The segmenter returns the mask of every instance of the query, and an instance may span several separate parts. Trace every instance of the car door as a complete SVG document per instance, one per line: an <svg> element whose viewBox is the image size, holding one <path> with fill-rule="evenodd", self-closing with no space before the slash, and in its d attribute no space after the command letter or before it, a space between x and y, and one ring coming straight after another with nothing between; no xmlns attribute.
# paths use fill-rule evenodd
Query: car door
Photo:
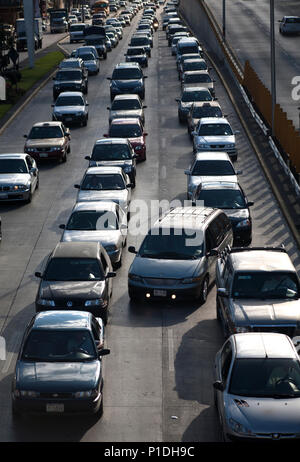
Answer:
<svg viewBox="0 0 300 462"><path fill-rule="evenodd" d="M205 253L207 261L207 267L209 276L209 280L212 281L215 279L215 267L216 257L212 255L210 255L210 253L216 246L216 239L215 230L212 224L211 222L204 233L205 239Z"/></svg>
<svg viewBox="0 0 300 462"><path fill-rule="evenodd" d="M222 288L226 289L228 293L228 297L217 296L217 300L219 311L221 315L221 319L223 326L223 330L225 335L229 334L232 329L232 317L230 311L230 307L229 296L231 288L233 277L233 271L231 266L228 260L224 260L223 271L222 273L222 267L218 261L217 269L216 274L217 272L217 288Z"/></svg>
<svg viewBox="0 0 300 462"><path fill-rule="evenodd" d="M100 257L104 275L106 279L106 277L111 270L111 265L109 257L103 252L101 250L101 254ZM104 291L103 298L109 305L109 301L110 295L112 291L112 282L111 278L107 278L106 280L105 278L105 289Z"/></svg>
<svg viewBox="0 0 300 462"><path fill-rule="evenodd" d="M221 424L223 427L223 421L224 423L226 418L225 413L225 408L224 393L226 393L226 388L228 387L229 375L231 367L233 356L232 345L229 339L224 345L222 349L218 358L218 362L216 364L216 378L221 381L224 387L224 391L216 390L217 405Z"/></svg>
<svg viewBox="0 0 300 462"><path fill-rule="evenodd" d="M33 193L36 188L37 184L37 179L38 177L36 164L33 158L30 157L32 156L26 156L26 162L28 170L29 175L30 173L31 181L30 179L31 186L31 190Z"/></svg>

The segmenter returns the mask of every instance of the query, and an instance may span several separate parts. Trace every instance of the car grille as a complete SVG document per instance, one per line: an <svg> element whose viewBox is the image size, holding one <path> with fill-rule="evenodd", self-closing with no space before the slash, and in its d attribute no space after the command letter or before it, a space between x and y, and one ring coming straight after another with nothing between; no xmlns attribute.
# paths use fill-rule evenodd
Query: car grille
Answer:
<svg viewBox="0 0 300 462"><path fill-rule="evenodd" d="M273 325L266 325L264 326L251 326L251 330L254 332L272 332L284 334L290 336L288 337L293 337L296 329L296 326L287 326L281 325L283 326Z"/></svg>
<svg viewBox="0 0 300 462"><path fill-rule="evenodd" d="M39 152L48 152L52 150L52 148L50 147L38 147L35 149Z"/></svg>
<svg viewBox="0 0 300 462"><path fill-rule="evenodd" d="M70 392L68 393L40 393L40 398L49 399L68 399L73 398L74 394Z"/></svg>
<svg viewBox="0 0 300 462"><path fill-rule="evenodd" d="M173 286L178 284L179 280L175 279L171 279L153 278L144 278L145 283L150 285L164 287Z"/></svg>
<svg viewBox="0 0 300 462"><path fill-rule="evenodd" d="M225 145L210 145L210 148L213 149L224 149L225 147Z"/></svg>
<svg viewBox="0 0 300 462"><path fill-rule="evenodd" d="M72 300L71 298L64 298L60 299L55 299L55 306L58 307L70 308L70 309L78 307L84 307L84 306L86 299L83 300L79 299Z"/></svg>

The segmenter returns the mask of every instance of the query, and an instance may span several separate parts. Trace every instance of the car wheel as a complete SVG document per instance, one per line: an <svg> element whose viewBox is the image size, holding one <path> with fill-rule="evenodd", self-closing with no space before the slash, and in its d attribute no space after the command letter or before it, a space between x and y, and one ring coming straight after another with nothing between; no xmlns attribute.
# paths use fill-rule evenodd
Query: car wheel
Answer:
<svg viewBox="0 0 300 462"><path fill-rule="evenodd" d="M206 276L203 281L201 287L200 300L201 304L203 304L205 303L207 299L208 289L208 276Z"/></svg>
<svg viewBox="0 0 300 462"><path fill-rule="evenodd" d="M97 412L97 414L96 414L98 418L101 418L103 415L103 395L102 393L102 397L99 409Z"/></svg>
<svg viewBox="0 0 300 462"><path fill-rule="evenodd" d="M222 321L220 309L220 304L218 298L216 298L216 317L218 321L219 322L221 323Z"/></svg>
<svg viewBox="0 0 300 462"><path fill-rule="evenodd" d="M133 292L130 289L128 292L130 300L131 300L131 302L135 303L139 301L139 299L137 295Z"/></svg>
<svg viewBox="0 0 300 462"><path fill-rule="evenodd" d="M37 178L36 189L40 188L39 187L39 177Z"/></svg>
<svg viewBox="0 0 300 462"><path fill-rule="evenodd" d="M62 163L65 163L67 160L67 152L65 151L63 156L61 160Z"/></svg>
<svg viewBox="0 0 300 462"><path fill-rule="evenodd" d="M181 117L179 115L178 119L179 117L179 122L180 124L184 124L185 122L185 120Z"/></svg>
<svg viewBox="0 0 300 462"><path fill-rule="evenodd" d="M86 117L82 123L83 126L87 126L87 124L88 118Z"/></svg>
<svg viewBox="0 0 300 462"><path fill-rule="evenodd" d="M119 269L122 265L122 256L121 254L120 260L113 265L113 269Z"/></svg>
<svg viewBox="0 0 300 462"><path fill-rule="evenodd" d="M32 201L32 191L30 187L30 190L28 198L26 201L26 203L31 203Z"/></svg>
<svg viewBox="0 0 300 462"><path fill-rule="evenodd" d="M70 154L71 152L71 147L70 144L67 150L67 153Z"/></svg>
<svg viewBox="0 0 300 462"><path fill-rule="evenodd" d="M106 61L107 57L107 53L106 52L103 56L103 60L104 58Z"/></svg>

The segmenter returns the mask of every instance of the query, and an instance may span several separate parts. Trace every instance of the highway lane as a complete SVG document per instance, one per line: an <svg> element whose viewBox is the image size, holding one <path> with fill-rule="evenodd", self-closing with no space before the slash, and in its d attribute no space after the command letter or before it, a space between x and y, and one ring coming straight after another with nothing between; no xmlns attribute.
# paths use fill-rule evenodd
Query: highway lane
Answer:
<svg viewBox="0 0 300 462"><path fill-rule="evenodd" d="M60 239L61 233L57 225L65 222L76 199L76 191L72 186L81 179L87 164L83 157L90 153L95 140L108 130L109 82L104 78L110 76L114 65L123 60L129 38L137 22L136 17L133 26L124 29L124 38L101 64L100 75L89 79L90 116L87 128L72 128L72 152L66 164L44 164L40 169L40 188L30 205L0 205L3 227L3 240L0 251L0 331L7 341L8 351L7 362L0 361L0 441L95 441L114 442L147 441L151 442L168 441L220 441L219 428L213 402L212 388L214 355L224 340L215 317L215 289L211 288L206 305L200 307L197 303L131 305L127 293L127 273L133 256L125 251L123 265L114 281L114 291L109 322L106 329L106 342L112 353L105 359L104 416L100 421L90 418L23 418L18 424L12 421L10 409L10 384L21 337L26 324L34 313L33 304L38 284L33 272L40 270L42 261ZM147 201L166 199L186 199L186 176L182 173L192 160L192 147L185 127L180 125L177 118L177 105L174 100L181 93L175 63L165 39L165 33L161 30L155 34L155 42L148 68L144 73L149 76L146 82L146 96L147 162L138 165L137 185L132 197ZM216 94L233 127L241 132L238 139L239 151L238 169L244 170L240 180L250 200L256 201L252 211L254 226L253 245L284 243L298 271L300 267L300 256L267 183L223 88L216 77ZM22 150L24 142L22 135L28 132L34 122L49 119L51 112L52 86L48 83L0 137L0 152L12 152ZM139 245L143 236L129 236L128 245ZM74 48L66 43L63 47Z"/></svg>
<svg viewBox="0 0 300 462"><path fill-rule="evenodd" d="M266 86L271 89L270 52L270 19L269 0L226 0L226 39L235 51L242 65L248 60ZM299 98L296 102L292 97L292 90L296 86L292 84L292 79L296 76L300 76L300 36L280 36L278 21L285 15L293 15L300 16L300 5L298 1L290 0L282 2L275 0L275 33L277 101L288 115L289 119L293 121L295 127L299 129ZM222 3L218 0L212 0L208 3L222 30Z"/></svg>

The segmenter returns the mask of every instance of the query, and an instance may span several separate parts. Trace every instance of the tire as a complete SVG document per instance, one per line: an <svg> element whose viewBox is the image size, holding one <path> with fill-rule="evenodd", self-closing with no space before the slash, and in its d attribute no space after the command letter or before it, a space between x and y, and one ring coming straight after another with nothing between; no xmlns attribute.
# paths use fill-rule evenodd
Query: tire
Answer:
<svg viewBox="0 0 300 462"><path fill-rule="evenodd" d="M28 199L26 201L27 205L28 204L32 202L32 192L30 188L30 191Z"/></svg>
<svg viewBox="0 0 300 462"><path fill-rule="evenodd" d="M119 261L120 262L118 262L113 265L113 269L115 270L120 268L122 265L122 254Z"/></svg>
<svg viewBox="0 0 300 462"><path fill-rule="evenodd" d="M87 124L88 118L86 117L84 121L82 123L83 126L87 126Z"/></svg>
<svg viewBox="0 0 300 462"><path fill-rule="evenodd" d="M99 419L103 416L103 395L102 393L102 397L99 409L96 414Z"/></svg>
<svg viewBox="0 0 300 462"><path fill-rule="evenodd" d="M199 299L201 303L201 304L205 304L206 300L207 300L208 288L208 276L206 276L203 281L201 287L201 291Z"/></svg>
<svg viewBox="0 0 300 462"><path fill-rule="evenodd" d="M67 153L65 150L64 155L61 160L62 163L66 163L67 161Z"/></svg>
<svg viewBox="0 0 300 462"><path fill-rule="evenodd" d="M216 317L219 323L223 322L222 321L220 310L220 305L217 297L216 300Z"/></svg>
<svg viewBox="0 0 300 462"><path fill-rule="evenodd" d="M104 58L106 61L107 57L107 53L106 52L103 56L103 60Z"/></svg>
<svg viewBox="0 0 300 462"><path fill-rule="evenodd" d="M139 302L139 299L137 295L132 292L133 291L128 290L129 297L131 301L131 302L135 303Z"/></svg>

